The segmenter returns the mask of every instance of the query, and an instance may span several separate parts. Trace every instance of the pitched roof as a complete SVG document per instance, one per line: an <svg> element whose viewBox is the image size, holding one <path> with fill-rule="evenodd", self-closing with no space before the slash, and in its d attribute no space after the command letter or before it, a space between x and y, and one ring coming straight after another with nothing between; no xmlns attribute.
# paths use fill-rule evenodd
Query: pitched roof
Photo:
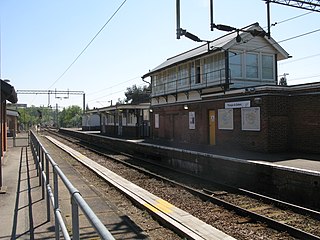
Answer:
<svg viewBox="0 0 320 240"><path fill-rule="evenodd" d="M1 80L1 101L3 101L7 100L13 103L17 103L18 100L16 91L15 91L14 87L9 84L3 80Z"/></svg>
<svg viewBox="0 0 320 240"><path fill-rule="evenodd" d="M210 41L196 48L190 50L183 53L167 59L167 60L152 70L145 74L142 78L146 78L154 73L164 69L168 67L173 66L186 61L214 52L226 50L236 44L236 38L238 34L235 30L234 32L227 34L212 41ZM279 60L285 59L289 57L289 54L272 38L267 36L263 36L266 41L271 45L279 52L278 59ZM258 23L255 23L246 27L245 27L240 30L239 35L242 37L251 33L247 31L254 30L264 31L259 25Z"/></svg>

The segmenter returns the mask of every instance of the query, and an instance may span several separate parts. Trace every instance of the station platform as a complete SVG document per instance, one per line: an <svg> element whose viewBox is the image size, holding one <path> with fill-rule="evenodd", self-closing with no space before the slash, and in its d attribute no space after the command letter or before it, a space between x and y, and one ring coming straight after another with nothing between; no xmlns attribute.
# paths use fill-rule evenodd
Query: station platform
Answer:
<svg viewBox="0 0 320 240"><path fill-rule="evenodd" d="M3 190L0 196L0 239L54 239L55 235L54 229L53 215L49 219L46 213L45 203L45 199L42 195L42 190L39 184L39 180L33 158L31 152L27 150L27 144L25 139L23 144L20 142L19 146L13 147L12 138L7 140L9 146L2 160L3 186Z"/></svg>
<svg viewBox="0 0 320 240"><path fill-rule="evenodd" d="M320 154L305 153L297 152L291 152L269 153L257 152L244 150L237 146L231 146L228 148L210 145L206 145L183 143L174 143L174 142L156 139L144 139L142 140L136 140L139 142L174 148L190 151L206 153L223 157L227 157L235 159L270 163L287 167L313 171L320 172Z"/></svg>
<svg viewBox="0 0 320 240"><path fill-rule="evenodd" d="M300 169L313 171L320 172L320 154L314 153L292 152L283 152L269 153L250 151L242 149L240 146L221 147L207 144L207 145L202 144L178 143L167 140L147 138L143 139L128 139L120 137L113 137L111 138L126 140L131 142L144 143L154 145L167 147L174 148L182 150L191 151L210 154L218 156L241 160L246 160L253 161L270 163L282 166ZM71 129L74 131L78 131L83 133L99 135L102 136L99 131L83 131L80 129Z"/></svg>
<svg viewBox="0 0 320 240"><path fill-rule="evenodd" d="M11 138L8 141L9 148L5 153L2 161L3 183L2 193L0 195L0 240L5 239L55 239L55 232L54 217L52 209L49 218L47 214L46 201L46 197L42 195L42 191L37 174L35 163L33 159L30 147L26 147L28 144L13 144ZM59 152L50 152L51 157L53 158L72 183L79 191L84 199L89 205L98 217L116 239L148 239L143 231L118 210L105 198L97 193L88 182L83 179L76 171L59 156ZM60 207L69 232L71 232L72 226L70 196L66 188L60 187L59 189ZM80 239L98 239L94 229L81 213L80 216ZM45 148L49 147L44 144ZM60 186L64 186L61 182Z"/></svg>

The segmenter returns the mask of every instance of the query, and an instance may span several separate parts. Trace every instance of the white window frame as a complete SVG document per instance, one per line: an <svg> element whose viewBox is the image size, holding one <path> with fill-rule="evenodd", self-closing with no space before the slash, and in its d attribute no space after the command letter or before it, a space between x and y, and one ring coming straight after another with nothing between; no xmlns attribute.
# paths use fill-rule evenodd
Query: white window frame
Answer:
<svg viewBox="0 0 320 240"><path fill-rule="evenodd" d="M260 67L261 75L261 79L264 80L275 80L275 56L272 54L261 53L260 55L261 61L260 60L261 64L261 69ZM263 64L262 58L264 57L262 56L267 56L272 57L272 78L263 78L263 69L264 69L262 64Z"/></svg>
<svg viewBox="0 0 320 240"><path fill-rule="evenodd" d="M229 56L229 68L231 71L231 65L232 65L230 62L230 57L232 57L238 55L240 58L240 65L241 75L239 76L233 76L232 71L231 72L231 78L239 79L243 79L244 77L245 72L246 74L246 68L245 70L246 65L244 65L244 53L242 52L234 51L227 53L229 54L228 58ZM230 56L230 53L235 55ZM233 64L233 65L237 65L235 64Z"/></svg>
<svg viewBox="0 0 320 240"><path fill-rule="evenodd" d="M246 51L244 60L245 72L245 78L248 79L253 79L255 80L260 79L260 72L259 67L261 70L260 61L261 63L260 58L260 53L254 52L247 52ZM249 77L247 73L247 66L248 68L247 61L247 56L249 55L256 55L257 57L257 75L259 76L255 77Z"/></svg>

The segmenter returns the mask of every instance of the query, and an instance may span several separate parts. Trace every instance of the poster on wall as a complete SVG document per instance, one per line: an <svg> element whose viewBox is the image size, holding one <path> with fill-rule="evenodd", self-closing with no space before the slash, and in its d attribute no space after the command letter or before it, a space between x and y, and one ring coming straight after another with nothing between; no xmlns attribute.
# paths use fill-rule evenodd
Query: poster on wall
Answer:
<svg viewBox="0 0 320 240"><path fill-rule="evenodd" d="M242 126L242 130L253 131L260 131L260 107L252 107L248 108L242 108L241 111Z"/></svg>
<svg viewBox="0 0 320 240"><path fill-rule="evenodd" d="M159 114L156 114L154 115L155 119L155 128L159 128Z"/></svg>
<svg viewBox="0 0 320 240"><path fill-rule="evenodd" d="M233 122L233 109L231 108L229 109L218 109L218 129L225 130L233 130L234 127Z"/></svg>
<svg viewBox="0 0 320 240"><path fill-rule="evenodd" d="M195 112L189 112L189 129L195 129Z"/></svg>

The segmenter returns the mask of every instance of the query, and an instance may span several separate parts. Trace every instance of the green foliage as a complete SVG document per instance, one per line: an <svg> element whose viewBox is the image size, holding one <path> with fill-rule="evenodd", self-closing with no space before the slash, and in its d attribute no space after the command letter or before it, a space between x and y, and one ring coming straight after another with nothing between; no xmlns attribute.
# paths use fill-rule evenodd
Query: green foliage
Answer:
<svg viewBox="0 0 320 240"><path fill-rule="evenodd" d="M151 90L150 84L149 86L138 87L135 85L134 84L131 88L129 87L125 93L124 93L126 97L125 102L129 102L132 104L137 104L142 103L149 102Z"/></svg>
<svg viewBox="0 0 320 240"><path fill-rule="evenodd" d="M26 130L33 126L40 124L43 125L48 125L53 124L53 120L52 118L53 112L51 108L43 107L36 107L32 105L31 107L25 108L18 108L19 115L19 119L18 120L21 126Z"/></svg>
<svg viewBox="0 0 320 240"><path fill-rule="evenodd" d="M60 113L57 109L49 107L37 107L33 106L26 108L18 108L19 116L19 122L23 129L27 130L31 127L39 124L43 126L57 127L57 118L59 123L58 126L63 127L80 127L82 123L82 109L78 106L73 106L63 109Z"/></svg>
<svg viewBox="0 0 320 240"><path fill-rule="evenodd" d="M63 109L59 114L59 123L60 127L64 127L68 128L75 127L81 127L82 123L82 108L81 108L78 106L71 106L67 108L63 108Z"/></svg>

